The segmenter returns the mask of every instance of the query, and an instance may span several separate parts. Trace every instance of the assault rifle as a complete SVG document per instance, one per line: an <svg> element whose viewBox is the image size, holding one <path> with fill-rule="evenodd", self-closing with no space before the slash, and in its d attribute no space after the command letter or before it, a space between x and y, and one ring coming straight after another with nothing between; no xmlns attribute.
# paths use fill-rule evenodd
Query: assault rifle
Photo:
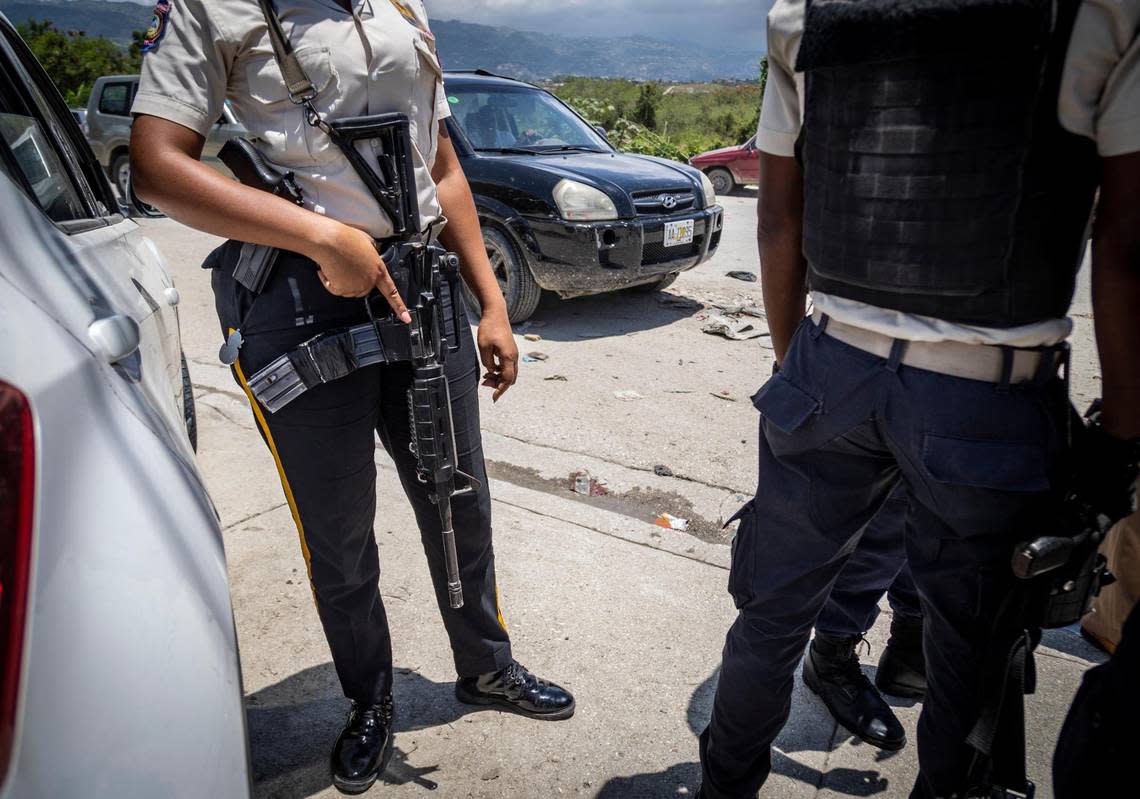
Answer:
<svg viewBox="0 0 1140 799"><path fill-rule="evenodd" d="M409 120L403 113L327 121L312 112L309 122L331 137L390 220L395 237L375 244L412 317L407 326L395 318L386 300L376 292L364 301L370 324L321 335L280 358L250 378L250 389L270 412L276 412L310 388L342 377L361 367L377 363L410 362L414 376L408 397L411 449L417 460L417 474L440 513L450 607L460 609L464 603L452 514L452 498L478 489L478 480L460 471L445 364L448 355L459 351L465 336L454 312L450 323L444 318L443 295L445 281L453 302L459 300L459 257L436 244L422 229L413 166ZM248 141L234 140L223 149L223 160L244 183L299 203L301 195L290 175L270 167ZM247 269L249 281L237 279L259 294L276 258L256 259L256 268ZM378 170L357 147L363 143L375 158Z"/></svg>

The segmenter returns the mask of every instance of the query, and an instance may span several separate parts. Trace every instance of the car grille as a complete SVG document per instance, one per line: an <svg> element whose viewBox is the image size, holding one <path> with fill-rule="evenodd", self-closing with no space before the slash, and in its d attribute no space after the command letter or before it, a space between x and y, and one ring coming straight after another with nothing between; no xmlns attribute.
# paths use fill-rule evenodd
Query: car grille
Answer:
<svg viewBox="0 0 1140 799"><path fill-rule="evenodd" d="M635 192L632 197L638 216L665 216L690 212L696 206L696 195L692 189L682 188Z"/></svg>
<svg viewBox="0 0 1140 799"><path fill-rule="evenodd" d="M646 243L643 250L642 265L652 265L693 258L701 255L704 239L704 234L694 236L694 240L691 244L669 247L665 247L662 242Z"/></svg>

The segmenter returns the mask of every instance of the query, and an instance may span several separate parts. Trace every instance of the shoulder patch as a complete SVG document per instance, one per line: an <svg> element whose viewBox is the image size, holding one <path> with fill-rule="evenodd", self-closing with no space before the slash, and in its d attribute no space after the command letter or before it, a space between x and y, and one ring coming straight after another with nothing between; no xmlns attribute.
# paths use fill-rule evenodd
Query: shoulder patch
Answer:
<svg viewBox="0 0 1140 799"><path fill-rule="evenodd" d="M163 39L170 24L170 15L172 7L172 0L159 0L156 4L150 25L147 30L143 41L142 52L146 53L155 49Z"/></svg>

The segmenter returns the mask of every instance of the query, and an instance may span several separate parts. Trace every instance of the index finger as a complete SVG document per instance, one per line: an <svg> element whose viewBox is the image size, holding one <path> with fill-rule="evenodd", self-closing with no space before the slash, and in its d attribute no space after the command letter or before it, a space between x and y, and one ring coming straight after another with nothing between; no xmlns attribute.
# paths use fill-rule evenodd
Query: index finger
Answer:
<svg viewBox="0 0 1140 799"><path fill-rule="evenodd" d="M385 265L381 264L379 275L376 282L376 287L384 297L397 317L406 324L411 324L411 318L404 301L400 294Z"/></svg>
<svg viewBox="0 0 1140 799"><path fill-rule="evenodd" d="M518 371L518 365L517 360L510 358L501 358L498 388L494 393L492 399L497 402L516 382Z"/></svg>

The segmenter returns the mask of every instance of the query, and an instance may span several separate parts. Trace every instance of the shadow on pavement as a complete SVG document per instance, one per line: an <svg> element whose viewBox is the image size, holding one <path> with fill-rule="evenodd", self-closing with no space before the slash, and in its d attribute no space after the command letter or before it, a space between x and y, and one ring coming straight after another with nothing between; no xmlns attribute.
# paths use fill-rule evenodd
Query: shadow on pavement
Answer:
<svg viewBox="0 0 1140 799"><path fill-rule="evenodd" d="M817 788L826 787L831 793L856 797L866 797L884 794L892 787L889 781L876 769L830 768L825 772L802 763L784 752L833 751L846 741L845 737L832 734L834 723L828 725L830 746L819 747L819 736L810 741L797 734L792 726L786 726L772 751L772 773ZM663 771L610 779L599 791L596 799L649 799L653 797L669 797L694 796L701 779L700 762L685 762L674 765ZM719 674L719 668L695 688L686 709L687 724L694 736L699 736L708 723ZM881 762L899 754L874 750L874 762ZM692 753L698 751L695 737L690 743Z"/></svg>
<svg viewBox="0 0 1140 799"><path fill-rule="evenodd" d="M292 675L247 697L246 713L256 797L260 799L288 799L309 796L331 787L328 763L329 753L346 717L349 705L342 693L332 663L327 663ZM410 670L397 668L395 678L396 712L394 730L399 734L449 724L478 709L463 706L455 700L451 683L435 683ZM408 754L397 746L391 763L382 778L383 783L394 785L414 783L427 790L434 790L439 786L429 778L436 767L416 768L407 765Z"/></svg>
<svg viewBox="0 0 1140 799"><path fill-rule="evenodd" d="M675 288L667 292L627 290L565 300L550 292L545 293L531 321L537 323L539 327L520 326L521 332L536 332L547 340L570 342L592 339L616 337L665 327L681 319L693 316L704 309L703 303L675 293Z"/></svg>

